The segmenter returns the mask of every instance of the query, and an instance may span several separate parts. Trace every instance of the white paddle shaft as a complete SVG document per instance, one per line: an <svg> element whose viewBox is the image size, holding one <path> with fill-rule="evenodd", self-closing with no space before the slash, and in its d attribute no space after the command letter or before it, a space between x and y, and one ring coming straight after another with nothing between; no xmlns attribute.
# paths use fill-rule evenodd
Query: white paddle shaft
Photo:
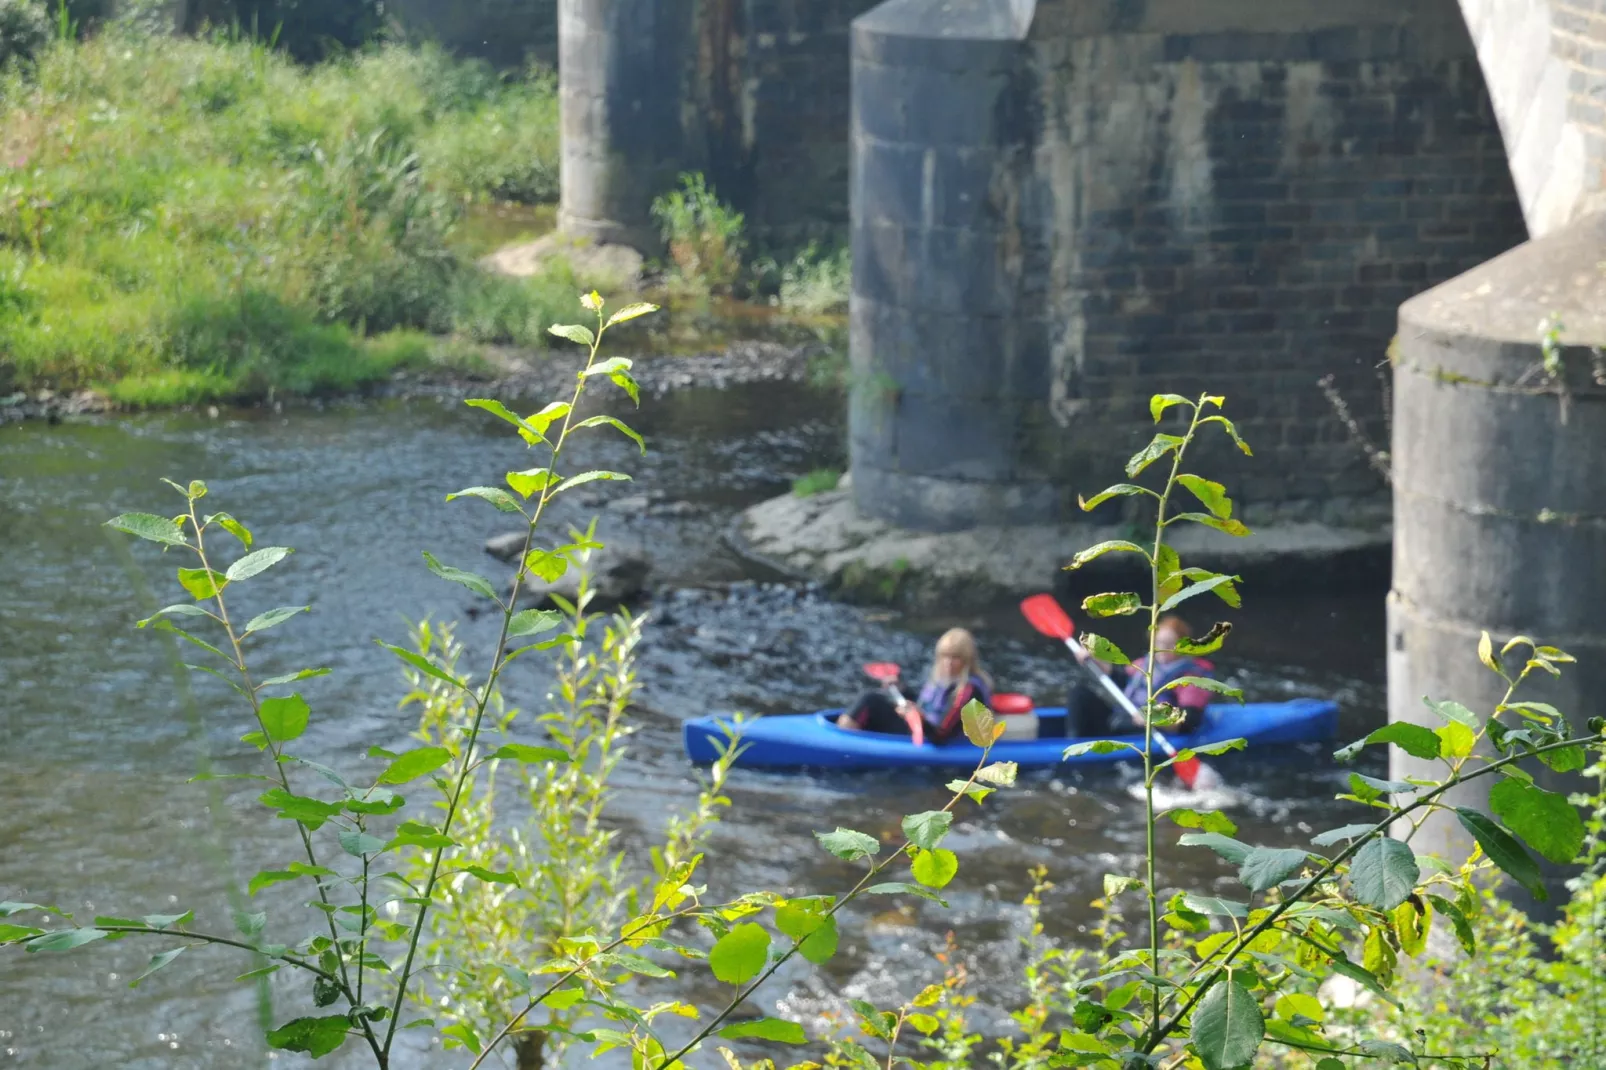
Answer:
<svg viewBox="0 0 1606 1070"><path fill-rule="evenodd" d="M1074 637L1066 637L1064 641L1080 662L1085 655L1088 659L1082 662L1098 679L1109 693L1126 712L1141 726L1146 721L1130 699L1097 664ZM1177 751L1158 729L1154 729L1152 734L1155 741L1169 757L1174 757Z"/></svg>

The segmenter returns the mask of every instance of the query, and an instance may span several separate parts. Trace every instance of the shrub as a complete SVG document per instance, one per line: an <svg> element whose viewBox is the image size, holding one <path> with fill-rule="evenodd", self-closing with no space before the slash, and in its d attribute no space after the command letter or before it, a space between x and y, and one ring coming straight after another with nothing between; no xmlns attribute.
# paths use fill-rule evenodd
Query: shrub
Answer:
<svg viewBox="0 0 1606 1070"><path fill-rule="evenodd" d="M53 31L52 23L43 6L38 0L0 0L0 65L9 65L32 60L50 39Z"/></svg>
<svg viewBox="0 0 1606 1070"><path fill-rule="evenodd" d="M679 188L654 199L651 211L658 222L680 282L710 293L729 293L741 275L745 242L743 236L744 216L722 203L708 186L700 172L681 175Z"/></svg>
<svg viewBox="0 0 1606 1070"><path fill-rule="evenodd" d="M849 250L843 247L827 254L812 242L781 269L778 299L782 306L791 310L813 314L820 314L843 311L847 308L851 287L851 262Z"/></svg>
<svg viewBox="0 0 1606 1070"><path fill-rule="evenodd" d="M831 468L819 468L811 471L793 481L792 490L797 497L807 497L835 489L839 484L842 474L839 470Z"/></svg>
<svg viewBox="0 0 1606 1070"><path fill-rule="evenodd" d="M0 153L11 166L0 186L0 337L8 365L0 377L25 387L75 388L138 374L143 384L115 396L148 400L203 383L239 382L252 395L298 383L360 381L377 367L357 338L395 328L446 331L465 321L476 336L543 345L555 298L538 284L514 317L508 296L487 331L481 277L451 243L464 201L541 186L530 174L556 168L555 97L550 80L503 79L481 63L459 63L436 48L385 47L302 69L257 42L153 37L113 26L89 41L49 43L31 68L0 76ZM497 160L489 135L468 165L451 143L488 116L514 112L539 128ZM259 334L274 317L294 319L294 337L313 346L308 360ZM231 305L245 308L221 352L205 357L196 350L196 332L212 339ZM339 352L356 362L349 375L335 372ZM289 361L285 374L268 373L264 362ZM544 137L552 142L546 156L529 150ZM322 369L309 380L298 369Z"/></svg>

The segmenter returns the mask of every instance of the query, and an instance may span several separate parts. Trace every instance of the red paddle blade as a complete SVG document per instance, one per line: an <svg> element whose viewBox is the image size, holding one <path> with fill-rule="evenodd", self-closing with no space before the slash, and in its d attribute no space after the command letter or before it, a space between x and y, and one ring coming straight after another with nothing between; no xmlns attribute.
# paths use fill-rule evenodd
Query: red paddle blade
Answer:
<svg viewBox="0 0 1606 1070"><path fill-rule="evenodd" d="M1177 763L1172 767L1181 782L1189 789L1197 789L1203 763L1196 757L1190 757L1184 761Z"/></svg>
<svg viewBox="0 0 1606 1070"><path fill-rule="evenodd" d="M1038 631L1048 637L1063 641L1074 635L1074 626L1068 615L1051 594L1045 594L1030 596L1021 603L1020 608L1027 621Z"/></svg>
<svg viewBox="0 0 1606 1070"><path fill-rule="evenodd" d="M881 684L890 684L901 678L901 669L894 663L868 663L863 666L864 673Z"/></svg>

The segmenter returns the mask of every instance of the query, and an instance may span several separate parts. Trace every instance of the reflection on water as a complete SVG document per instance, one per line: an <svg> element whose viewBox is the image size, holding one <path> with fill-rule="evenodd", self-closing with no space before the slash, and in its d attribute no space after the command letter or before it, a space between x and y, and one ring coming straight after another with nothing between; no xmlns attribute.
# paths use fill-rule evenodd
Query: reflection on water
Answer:
<svg viewBox="0 0 1606 1070"><path fill-rule="evenodd" d="M257 816L248 781L185 784L204 753L223 770L251 768L238 707L213 679L195 676L193 712L177 699L160 638L130 627L149 610L124 567L128 559L164 603L173 595L171 564L148 546L120 549L99 525L117 512L177 508L159 477L207 479L214 504L252 523L262 543L295 546L296 556L241 590L241 613L283 604L311 604L314 612L274 631L255 656L264 674L321 663L335 671L302 687L316 714L302 752L339 767L366 769L368 745L402 743L413 724L396 709L398 673L372 639L403 640L408 616L463 617L468 597L427 574L418 551L488 572L481 543L503 528L483 503L443 503L445 493L529 464L498 422L455 406L419 401L203 418L185 414L50 426L40 423L0 427L0 897L90 913L196 910L199 926L229 931L229 890L258 868L287 863L292 840L283 826ZM647 404L640 420L653 452L643 461L622 438L586 440L575 462L636 472L641 490L690 506L664 511L566 503L553 519L568 525L601 513L602 528L648 545L655 567L637 727L610 812L627 846L640 851L697 789L678 742L680 721L715 708L774 712L840 703L863 685L858 665L872 654L922 668L934 635L955 620L904 620L832 603L806 590L762 584L719 541L739 506L783 490L796 474L841 462L842 431L833 397L773 384L720 393L689 391ZM1142 855L1141 808L1129 770L1030 772L981 808L965 803L950 840L964 866L946 894L952 909L880 899L853 911L839 956L822 969L793 963L760 991L761 1006L807 1020L861 994L887 1002L942 976L934 957L951 929L989 1007L1014 999L1030 866L1047 867L1046 927L1058 940L1083 941L1103 872L1131 872ZM70 955L0 957L0 1067L228 1067L262 1065L254 992L233 980L246 963L195 950L135 991L126 987L153 949L126 942ZM819 853L811 832L838 824L891 834L902 814L942 805L944 775L913 772L811 776L737 771L731 819L712 838L707 875L714 895L761 887L825 892L851 884L854 868ZM1250 592L1228 667L1252 698L1324 693L1343 702L1346 736L1382 720L1381 611L1376 591L1298 603ZM1222 759L1217 766L1235 789L1234 817L1249 842L1298 843L1344 819L1332 797L1340 779L1321 746ZM1009 686L1052 700L1069 684L1068 663L1005 608L961 622L980 629L990 669ZM1231 891L1232 873L1211 854L1169 846L1161 863L1168 884ZM275 939L297 940L302 913L283 885L260 897ZM511 703L531 708L545 691L542 667L526 658L506 678ZM494 633L486 618L462 622L469 664L483 662ZM299 1010L306 995L275 978L280 1018ZM716 985L689 969L681 984L712 999ZM416 1051L402 1065L437 1065ZM320 1065L363 1066L355 1055Z"/></svg>

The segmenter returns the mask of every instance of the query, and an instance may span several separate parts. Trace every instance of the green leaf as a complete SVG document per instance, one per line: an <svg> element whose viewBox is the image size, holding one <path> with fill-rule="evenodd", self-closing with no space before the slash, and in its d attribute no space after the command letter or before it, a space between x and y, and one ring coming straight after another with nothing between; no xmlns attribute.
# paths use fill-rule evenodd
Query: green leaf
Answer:
<svg viewBox="0 0 1606 1070"><path fill-rule="evenodd" d="M1359 902L1383 911L1392 910L1411 895L1420 876L1420 869L1413 851L1404 843L1382 835L1367 842L1351 860L1349 878L1353 894Z"/></svg>
<svg viewBox="0 0 1606 1070"><path fill-rule="evenodd" d="M1479 726L1479 720L1477 716L1461 704L1453 701L1435 702L1425 696L1422 701L1438 715L1447 721L1460 724L1476 732Z"/></svg>
<svg viewBox="0 0 1606 1070"><path fill-rule="evenodd" d="M145 970L130 983L129 988L136 988L148 977L167 966L182 954L186 949L182 946L152 956Z"/></svg>
<svg viewBox="0 0 1606 1070"><path fill-rule="evenodd" d="M1066 569L1070 570L1079 568L1091 561L1109 552L1127 552L1139 554L1147 561L1151 560L1149 553L1141 547L1129 541L1123 540L1111 540L1099 543L1076 554Z"/></svg>
<svg viewBox="0 0 1606 1070"><path fill-rule="evenodd" d="M531 425L535 423L534 417L529 424L510 411L500 402L493 399L468 399L465 403L470 406L490 412L518 428L522 438L532 446L544 440L538 431L545 429L546 424Z"/></svg>
<svg viewBox="0 0 1606 1070"><path fill-rule="evenodd" d="M430 571L441 578L457 583L474 592L488 598L496 600L496 593L489 580L476 574L443 564L427 551L423 551L423 556Z"/></svg>
<svg viewBox="0 0 1606 1070"><path fill-rule="evenodd" d="M616 371L609 375L609 379L617 386L624 390L634 403L639 406L640 400L639 385L633 377L626 372Z"/></svg>
<svg viewBox="0 0 1606 1070"><path fill-rule="evenodd" d="M545 633L554 629L561 625L564 619L563 615L557 611L532 609L519 612L510 619L507 638L516 638Z"/></svg>
<svg viewBox="0 0 1606 1070"><path fill-rule="evenodd" d="M799 952L809 961L817 965L827 962L836 954L839 938L838 928L834 917L792 901L778 907L775 914L776 926L784 934L799 944Z"/></svg>
<svg viewBox="0 0 1606 1070"><path fill-rule="evenodd" d="M941 889L951 882L958 870L958 858L951 850L939 849L928 851L918 849L912 864L912 876L921 884L934 889Z"/></svg>
<svg viewBox="0 0 1606 1070"><path fill-rule="evenodd" d="M378 644L388 650L407 663L427 675L466 690L467 686L464 682L450 675L436 666L421 654L376 639Z"/></svg>
<svg viewBox="0 0 1606 1070"><path fill-rule="evenodd" d="M1471 754L1476 744L1475 732L1461 724L1452 721L1434 730L1440 742L1440 755L1449 759L1465 758Z"/></svg>
<svg viewBox="0 0 1606 1070"><path fill-rule="evenodd" d="M1363 967L1350 961L1341 951L1331 956L1331 964L1334 971L1362 985L1384 1000L1396 1006L1400 1006L1399 1000L1389 992L1374 974Z"/></svg>
<svg viewBox="0 0 1606 1070"><path fill-rule="evenodd" d="M1221 648L1233 627L1229 622L1217 622L1202 636L1195 638L1179 637L1176 643L1176 651L1181 654L1201 656L1215 652Z"/></svg>
<svg viewBox="0 0 1606 1070"><path fill-rule="evenodd" d="M946 908L949 904L930 889L916 884L901 882L886 882L873 885L865 889L865 894L874 895L885 895L910 894L939 904Z"/></svg>
<svg viewBox="0 0 1606 1070"><path fill-rule="evenodd" d="M745 984L757 976L765 967L770 941L769 933L757 923L744 923L734 927L717 941L709 953L708 962L716 978L722 982L737 985Z"/></svg>
<svg viewBox="0 0 1606 1070"><path fill-rule="evenodd" d="M1519 844L1501 827L1482 813L1465 807L1457 807L1456 812L1461 825L1471 834L1487 856L1503 871L1514 879L1540 901L1548 900L1548 893L1536 864L1523 847Z"/></svg>
<svg viewBox="0 0 1606 1070"><path fill-rule="evenodd" d="M1078 757L1090 753L1102 755L1125 750L1141 755L1143 751L1137 746L1123 741L1108 739L1097 739L1074 744L1067 748L1063 753L1064 758Z"/></svg>
<svg viewBox="0 0 1606 1070"><path fill-rule="evenodd" d="M952 824L953 815L946 811L928 811L903 818L902 824L903 832L910 842L921 848L928 850L935 849L947 834Z"/></svg>
<svg viewBox="0 0 1606 1070"><path fill-rule="evenodd" d="M165 618L174 616L199 617L217 620L217 616L200 606L186 603L172 605L162 608L151 616L137 622L135 627L143 629Z"/></svg>
<svg viewBox="0 0 1606 1070"><path fill-rule="evenodd" d="M1237 832L1237 825L1224 814L1218 811L1208 811L1202 812L1191 809L1182 808L1169 811L1164 815L1177 825L1184 828L1193 828L1230 837Z"/></svg>
<svg viewBox="0 0 1606 1070"><path fill-rule="evenodd" d="M519 744L505 744L489 755L489 759L508 759L529 764L549 762L568 763L572 761L572 756L560 749L548 747Z"/></svg>
<svg viewBox="0 0 1606 1070"><path fill-rule="evenodd" d="M1403 722L1394 722L1375 730L1365 738L1335 752L1334 757L1341 761L1349 761L1366 746L1376 743L1394 743L1409 754L1422 759L1434 759L1440 757L1440 739L1433 731L1419 725Z"/></svg>
<svg viewBox="0 0 1606 1070"><path fill-rule="evenodd" d="M1144 888L1143 881L1135 877L1106 874L1102 878L1103 890L1103 898L1109 900L1129 891L1140 890Z"/></svg>
<svg viewBox="0 0 1606 1070"><path fill-rule="evenodd" d="M280 788L273 788L259 796L259 801L264 805L277 811L281 819L295 821L314 831L340 812L342 805L327 802L311 797L295 795Z"/></svg>
<svg viewBox="0 0 1606 1070"><path fill-rule="evenodd" d="M24 950L30 953L44 951L68 951L104 939L111 934L90 927L66 930L58 930L33 938L24 945Z"/></svg>
<svg viewBox="0 0 1606 1070"><path fill-rule="evenodd" d="M1571 746L1545 752L1539 755L1539 759L1552 769L1561 772L1575 772L1583 769L1587 763L1587 751L1581 746Z"/></svg>
<svg viewBox="0 0 1606 1070"><path fill-rule="evenodd" d="M1175 450L1184 440L1179 436L1167 434L1156 434L1148 444L1128 461L1125 470L1128 477L1135 477L1161 457Z"/></svg>
<svg viewBox="0 0 1606 1070"><path fill-rule="evenodd" d="M1142 600L1138 594L1130 592L1091 595L1085 598L1082 604L1083 609L1093 616L1102 617L1133 614L1142 608Z"/></svg>
<svg viewBox="0 0 1606 1070"><path fill-rule="evenodd" d="M1340 1060L1333 1058L1323 1058L1315 1064L1314 1070L1348 1070L1346 1064Z"/></svg>
<svg viewBox="0 0 1606 1070"><path fill-rule="evenodd" d="M403 784L419 778L448 764L452 758L450 751L441 746L429 746L415 749L402 754L378 777L377 784Z"/></svg>
<svg viewBox="0 0 1606 1070"><path fill-rule="evenodd" d="M962 780L955 780L947 783L946 788L954 794L962 793L978 803L984 801L986 797L993 793L996 789L974 785Z"/></svg>
<svg viewBox="0 0 1606 1070"><path fill-rule="evenodd" d="M1310 842L1315 846L1322 847L1330 846L1340 841L1349 841L1373 831L1376 825L1362 824L1352 824L1323 832L1313 837Z"/></svg>
<svg viewBox="0 0 1606 1070"><path fill-rule="evenodd" d="M874 856L879 852L880 844L874 838L861 832L838 827L835 831L828 833L815 832L815 836L827 851L846 861L853 861L861 858Z"/></svg>
<svg viewBox="0 0 1606 1070"><path fill-rule="evenodd" d="M552 325L548 327L549 334L589 347L595 345L595 337L589 329L581 325Z"/></svg>
<svg viewBox="0 0 1606 1070"><path fill-rule="evenodd" d="M300 879L300 874L288 871L271 871L265 870L259 872L252 877L248 885L248 895L253 897L262 889L279 883L283 883Z"/></svg>
<svg viewBox="0 0 1606 1070"><path fill-rule="evenodd" d="M227 570L226 579L231 582L243 581L258 575L279 562L294 551L284 547L267 547L248 554L233 563Z"/></svg>
<svg viewBox="0 0 1606 1070"><path fill-rule="evenodd" d="M348 854L358 858L383 852L386 848L386 841L380 838L356 829L345 829L340 832L338 838L342 847Z"/></svg>
<svg viewBox="0 0 1606 1070"><path fill-rule="evenodd" d="M1475 956L1477 948L1476 935L1466 914L1461 908L1444 897L1432 894L1425 896L1438 914L1450 920L1459 942L1468 956Z"/></svg>
<svg viewBox="0 0 1606 1070"><path fill-rule="evenodd" d="M658 311L658 305L642 302L638 302L624 306L610 316L606 324L609 327Z"/></svg>
<svg viewBox="0 0 1606 1070"><path fill-rule="evenodd" d="M146 513L125 513L106 521L105 525L119 531L147 540L167 545L182 546L187 545L182 528L173 519Z"/></svg>
<svg viewBox="0 0 1606 1070"><path fill-rule="evenodd" d="M267 688L297 682L304 679L312 678L329 674L331 670L327 668L319 668L315 669L302 669L297 672L273 677L263 681L256 686L259 691Z"/></svg>
<svg viewBox="0 0 1606 1070"><path fill-rule="evenodd" d="M182 925L192 920L194 916L193 911L187 911L183 913L163 915L154 914L145 916L141 919L143 923L153 928L165 930L178 925Z"/></svg>
<svg viewBox="0 0 1606 1070"><path fill-rule="evenodd" d="M296 606L292 607L280 607L261 614L251 619L248 623L244 634L249 635L268 630L289 619L297 614L310 611L310 606Z"/></svg>
<svg viewBox="0 0 1606 1070"><path fill-rule="evenodd" d="M1170 518L1166 521L1167 525L1188 522L1195 523L1237 537L1246 537L1252 534L1251 530L1238 519L1221 519L1207 513L1185 512Z"/></svg>
<svg viewBox="0 0 1606 1070"><path fill-rule="evenodd" d="M1170 681L1160 689L1160 694L1187 686L1192 686L1207 691L1236 699L1242 703L1243 698L1242 691L1221 681L1199 676L1183 676Z"/></svg>
<svg viewBox="0 0 1606 1070"><path fill-rule="evenodd" d="M1203 914L1242 918L1247 917L1248 909L1246 904L1218 897L1198 895L1193 893L1184 893L1182 900L1186 909Z"/></svg>
<svg viewBox="0 0 1606 1070"><path fill-rule="evenodd" d="M794 1022L770 1018L762 1018L752 1021L744 1022L726 1027L717 1033L723 1039L738 1039L749 1038L791 1044L807 1044L807 1037L802 1027Z"/></svg>
<svg viewBox="0 0 1606 1070"><path fill-rule="evenodd" d="M1201 425L1209 423L1219 423L1239 449L1247 456L1252 456L1252 452L1249 446L1240 436L1234 424L1224 416L1214 415L1200 421Z"/></svg>
<svg viewBox="0 0 1606 1070"><path fill-rule="evenodd" d="M1178 482L1185 487L1216 517L1224 520L1230 518L1232 512L1233 504L1223 485L1192 474L1183 474L1178 476Z"/></svg>
<svg viewBox="0 0 1606 1070"><path fill-rule="evenodd" d="M217 524L240 541L243 547L249 551L254 540L250 531L242 524L229 514L225 513L207 515L202 522L206 525Z"/></svg>
<svg viewBox="0 0 1606 1070"><path fill-rule="evenodd" d="M299 738L307 728L310 716L310 707L298 693L289 696L264 699L260 705L260 718L263 730L271 742L284 743Z"/></svg>
<svg viewBox="0 0 1606 1070"><path fill-rule="evenodd" d="M1151 397L1150 404L1150 409L1154 422L1158 423L1166 409L1176 405L1183 405L1192 408L1194 404L1188 399L1176 394L1156 394Z"/></svg>
<svg viewBox="0 0 1606 1070"><path fill-rule="evenodd" d="M1226 604L1234 608L1241 606L1241 598L1234 584L1240 581L1239 576L1215 575L1190 585L1166 599L1160 606L1160 612L1164 613L1197 595L1212 591Z"/></svg>
<svg viewBox="0 0 1606 1070"><path fill-rule="evenodd" d="M1370 1056L1387 1060L1391 1064L1404 1064L1414 1066L1419 1065L1416 1056L1408 1049L1396 1043L1373 1039L1359 1041L1357 1046L1361 1051Z"/></svg>
<svg viewBox="0 0 1606 1070"><path fill-rule="evenodd" d="M521 513L522 511L517 502L505 491L499 488L480 486L474 486L446 495L446 501L450 502L460 498L471 497L487 501L500 511L510 513Z"/></svg>
<svg viewBox="0 0 1606 1070"><path fill-rule="evenodd" d="M1082 645L1093 657L1107 662L1113 665L1130 665L1130 660L1119 647L1102 635L1091 633L1085 633L1081 638Z"/></svg>
<svg viewBox="0 0 1606 1070"><path fill-rule="evenodd" d="M1491 789L1489 796L1490 809L1504 825L1545 858L1560 865L1574 862L1583 847L1585 828L1577 809L1562 795L1511 779L1503 779Z"/></svg>
<svg viewBox="0 0 1606 1070"><path fill-rule="evenodd" d="M1230 837L1211 832L1185 834L1177 840L1181 846L1205 846L1231 863L1240 865L1245 861L1252 849L1250 846Z"/></svg>
<svg viewBox="0 0 1606 1070"><path fill-rule="evenodd" d="M224 575L208 569L198 569L182 568L177 570L178 581L196 600L200 601L216 597L226 586L228 581Z"/></svg>
<svg viewBox="0 0 1606 1070"><path fill-rule="evenodd" d="M998 727L996 718L990 709L976 699L971 699L961 711L962 729L968 741L974 746L985 749L991 746L997 737Z"/></svg>
<svg viewBox="0 0 1606 1070"><path fill-rule="evenodd" d="M608 481L630 481L632 477L626 474L612 471L600 470L592 470L566 479L555 488L554 494L561 493L578 486L601 480Z"/></svg>
<svg viewBox="0 0 1606 1070"><path fill-rule="evenodd" d="M643 437L633 429L613 416L605 415L598 415L586 419L575 425L575 429L587 428L597 426L612 426L638 445L641 455L645 455L646 451Z"/></svg>
<svg viewBox="0 0 1606 1070"><path fill-rule="evenodd" d="M525 562L526 569L547 583L553 583L567 572L569 563L565 557L559 554L540 549L533 549L527 556Z"/></svg>
<svg viewBox="0 0 1606 1070"><path fill-rule="evenodd" d="M1265 1035L1265 1024L1259 1001L1236 980L1230 978L1212 987L1193 1011L1189 1040L1208 1070L1226 1070L1247 1065L1253 1060Z"/></svg>
<svg viewBox="0 0 1606 1070"><path fill-rule="evenodd" d="M34 927L9 924L0 924L0 946L22 941L33 937L42 934L43 930Z"/></svg>
<svg viewBox="0 0 1606 1070"><path fill-rule="evenodd" d="M443 849L457 845L455 840L429 825L414 821L404 821L397 829L396 834L386 846L387 850L403 847L415 847L431 850Z"/></svg>
<svg viewBox="0 0 1606 1070"><path fill-rule="evenodd" d="M1018 762L993 762L976 771L976 779L991 784L1004 787L1011 786L1015 783L1018 773Z"/></svg>
<svg viewBox="0 0 1606 1070"><path fill-rule="evenodd" d="M1132 484L1114 484L1097 494L1091 499L1078 498L1079 504L1083 511L1090 511L1111 498L1139 495L1147 495L1151 497L1159 497L1156 493L1147 488Z"/></svg>
<svg viewBox="0 0 1606 1070"><path fill-rule="evenodd" d="M617 372L630 371L633 367L633 362L630 358L618 357L612 357L597 362L582 370L581 377L586 378L598 376L609 376Z"/></svg>
<svg viewBox="0 0 1606 1070"><path fill-rule="evenodd" d="M268 1045L275 1049L306 1053L315 1059L334 1052L343 1044L348 1034L349 1023L345 1014L319 1017L307 1017L295 1019L267 1034Z"/></svg>
<svg viewBox="0 0 1606 1070"><path fill-rule="evenodd" d="M1300 871L1307 861L1306 852L1296 849L1280 849L1261 847L1254 847L1249 851L1240 867L1239 878L1251 891L1260 892L1274 888Z"/></svg>
<svg viewBox="0 0 1606 1070"><path fill-rule="evenodd" d="M559 481L559 477L548 468L535 468L522 471L511 471L505 474L505 480L511 488L526 500Z"/></svg>

